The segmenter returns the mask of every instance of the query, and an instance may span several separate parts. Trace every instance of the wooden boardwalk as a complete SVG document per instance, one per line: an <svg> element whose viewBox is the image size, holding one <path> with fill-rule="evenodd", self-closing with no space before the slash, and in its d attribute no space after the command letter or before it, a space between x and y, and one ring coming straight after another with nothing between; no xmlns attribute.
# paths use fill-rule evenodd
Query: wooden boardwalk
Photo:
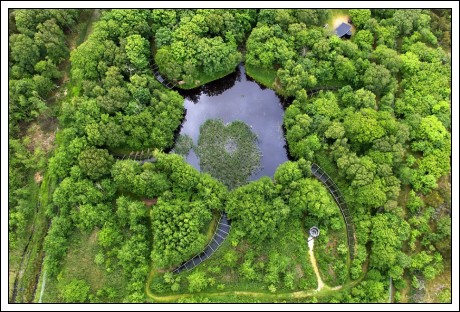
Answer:
<svg viewBox="0 0 460 312"><path fill-rule="evenodd" d="M172 81L171 81L164 77L160 74L158 66L155 63L152 67L153 74L160 83L169 89L172 89L178 84Z"/></svg>
<svg viewBox="0 0 460 312"><path fill-rule="evenodd" d="M183 271L187 271L192 269L210 257L220 246L228 235L231 228L230 221L229 221L225 212L222 212L221 216L219 220L217 228L211 240L201 253L198 254L189 260L185 262L175 269L172 273L179 273Z"/></svg>
<svg viewBox="0 0 460 312"><path fill-rule="evenodd" d="M322 182L326 186L333 197L337 203L340 209L344 219L346 226L347 233L350 258L352 260L354 259L355 247L355 231L353 222L351 214L343 197L340 191L337 186L334 182L327 174L324 170L317 165L318 164L312 163L311 168L312 174Z"/></svg>

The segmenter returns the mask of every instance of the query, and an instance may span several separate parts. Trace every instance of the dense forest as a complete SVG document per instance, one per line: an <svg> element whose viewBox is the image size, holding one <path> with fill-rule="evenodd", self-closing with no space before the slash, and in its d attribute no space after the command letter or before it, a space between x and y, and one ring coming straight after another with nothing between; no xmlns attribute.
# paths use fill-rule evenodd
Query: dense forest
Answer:
<svg viewBox="0 0 460 312"><path fill-rule="evenodd" d="M9 302L159 302L202 303L219 302L376 303L451 302L452 189L451 184L451 9L113 9L17 9L9 11L9 99L8 182ZM249 76L285 99L283 128L290 160L280 165L273 176L248 182L248 177L258 168L261 157L252 128L239 120L227 125L212 119L201 125L198 145L178 133L185 114L181 89L193 89L232 73L243 62ZM231 221L226 238L209 259L192 269L176 274L173 270L200 253L220 230L218 221L225 212ZM323 169L338 189L352 216L345 215L336 197L312 171L313 163ZM337 20L351 24L352 37L339 39L334 30ZM202 161L201 172L187 163L184 156L193 148ZM308 230L315 225L321 230L313 245ZM174 82L176 89L164 87L162 78ZM160 81L152 69L156 66L161 74Z"/></svg>

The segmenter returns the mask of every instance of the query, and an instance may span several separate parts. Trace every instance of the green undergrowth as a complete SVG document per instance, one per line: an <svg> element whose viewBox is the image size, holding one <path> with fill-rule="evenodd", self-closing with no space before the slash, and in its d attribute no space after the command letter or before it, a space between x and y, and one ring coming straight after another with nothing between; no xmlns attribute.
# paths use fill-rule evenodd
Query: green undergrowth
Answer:
<svg viewBox="0 0 460 312"><path fill-rule="evenodd" d="M235 68L230 69L232 70L218 72L211 74L199 73L197 77L197 79L195 79L195 83L189 83L179 84L175 86L177 87L186 90L193 89L199 87L215 80L221 79L222 78L234 72Z"/></svg>
<svg viewBox="0 0 460 312"><path fill-rule="evenodd" d="M348 253L347 236L345 228L344 226L342 230L335 231L322 229L322 233L315 240L314 251L318 266L322 281L332 287L344 284L348 279L348 266L347 268Z"/></svg>
<svg viewBox="0 0 460 312"><path fill-rule="evenodd" d="M26 199L30 214L25 216L26 227L24 233L18 240L14 242L14 245L10 245L9 252L9 258L8 258L10 265L9 272L10 276L9 281L9 296L12 296L15 279L18 278L17 286L16 301L14 302L26 302L26 298L30 298L30 291L27 286L29 283L27 276L27 269L29 260L37 255L30 254L33 234L35 230L36 226L34 222L38 219L38 215L35 213L39 194L39 185L33 181L32 176L27 188L24 189L29 193ZM26 268L25 274L21 274L19 273L24 272L24 268ZM19 275L19 278L15 276Z"/></svg>
<svg viewBox="0 0 460 312"><path fill-rule="evenodd" d="M83 281L90 287L89 294L89 301L94 302L122 302L124 297L129 293L127 287L128 283L120 267L115 263L107 269L104 264L96 264L95 260L100 250L97 241L98 230L97 229L90 233L86 233L76 230L72 233L69 239L70 243L68 252L63 262L61 273L55 278L47 278L46 287L41 301L49 303L63 302L62 293L63 289L74 279Z"/></svg>
<svg viewBox="0 0 460 312"><path fill-rule="evenodd" d="M36 280L41 273L42 260L44 256L43 247L43 241L48 229L48 223L49 221L46 215L46 210L51 200L51 195L56 186L56 181L47 175L45 176L40 184L35 184L35 189L31 195L31 196L36 204L36 213L33 220L33 224L31 230L33 232L27 251L24 255L22 270L22 278L20 279L17 287L18 291L16 299L16 302L32 302L37 293Z"/></svg>
<svg viewBox="0 0 460 312"><path fill-rule="evenodd" d="M247 75L249 76L266 87L271 89L275 89L274 85L277 75L277 71L274 69L265 69L253 66L246 64L245 67Z"/></svg>
<svg viewBox="0 0 460 312"><path fill-rule="evenodd" d="M252 292L272 294L288 294L294 291L316 290L317 282L309 257L306 236L300 221L294 221L285 232L276 239L262 242L256 245L240 239L238 231L232 230L226 240L212 256L192 270L175 275L166 272L156 274L148 288L154 295L167 296L192 293L198 296L202 295L241 291L242 292Z"/></svg>

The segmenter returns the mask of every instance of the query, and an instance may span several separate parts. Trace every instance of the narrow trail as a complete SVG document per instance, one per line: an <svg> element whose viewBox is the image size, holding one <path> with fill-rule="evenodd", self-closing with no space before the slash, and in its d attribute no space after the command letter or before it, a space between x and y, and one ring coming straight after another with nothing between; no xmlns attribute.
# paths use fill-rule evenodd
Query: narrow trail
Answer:
<svg viewBox="0 0 460 312"><path fill-rule="evenodd" d="M32 240L35 233L34 229L33 229L23 253L21 260L20 269L16 278L14 285L12 298L12 302L16 302L18 281L18 277L21 278L24 271L23 267L24 265L24 260L29 252L28 250L29 244ZM101 9L94 9L90 19L88 22L89 26L88 25L85 35L84 40L85 42L92 31L93 23L98 20L101 16ZM63 75L59 82L60 86L64 85L69 79L70 71L70 57L61 64L64 69L62 71ZM43 254L41 264L39 265L38 272L34 286L32 298L36 298L38 283L43 265L45 261L45 254ZM41 303L43 294L45 290L46 278L46 270L43 274L43 279L40 291L39 303ZM77 45L75 40L70 40L69 45L70 51L73 51ZM36 213L38 214L41 205L40 198L37 203ZM48 233L48 230L51 224L51 220L49 220L45 233ZM43 246L44 236L40 244L42 250ZM29 260L27 256L27 262Z"/></svg>
<svg viewBox="0 0 460 312"><path fill-rule="evenodd" d="M16 300L18 292L18 286L19 282L23 275L24 271L24 264L26 257L27 252L28 254L28 248L33 236L33 230L32 228L32 232L29 237L26 244L21 257L21 261L17 272L15 276L15 280L13 285L13 289L11 302L16 302Z"/></svg>
<svg viewBox="0 0 460 312"><path fill-rule="evenodd" d="M214 232L210 240L204 249L199 253L175 269L173 273L177 274L183 271L191 270L198 265L213 255L219 248L223 243L226 238L229 234L231 228L230 221L227 217L226 213L222 212ZM210 228L212 228L213 224L212 222Z"/></svg>
<svg viewBox="0 0 460 312"><path fill-rule="evenodd" d="M317 291L302 291L287 293L283 293L275 294L263 292L239 291L230 291L207 293L200 292L198 293L189 293L173 295L156 295L151 291L149 286L155 274L160 272L157 270L151 270L146 285L146 293L148 298L152 299L156 302L163 303L175 301L182 298L189 298L195 296L217 297L221 296L232 295L240 296L259 297L263 297L267 299L287 299L291 298L293 299L310 297L317 294Z"/></svg>
<svg viewBox="0 0 460 312"><path fill-rule="evenodd" d="M325 285L321 278L317 265L316 259L314 255L313 249L314 245L314 240L311 236L308 238L308 242L309 250L310 260L312 264L315 274L317 278L318 288L317 286L317 291L320 291Z"/></svg>
<svg viewBox="0 0 460 312"><path fill-rule="evenodd" d="M43 279L41 287L40 295L38 303L42 303L42 298L44 291L46 283L46 272L45 270L43 277Z"/></svg>

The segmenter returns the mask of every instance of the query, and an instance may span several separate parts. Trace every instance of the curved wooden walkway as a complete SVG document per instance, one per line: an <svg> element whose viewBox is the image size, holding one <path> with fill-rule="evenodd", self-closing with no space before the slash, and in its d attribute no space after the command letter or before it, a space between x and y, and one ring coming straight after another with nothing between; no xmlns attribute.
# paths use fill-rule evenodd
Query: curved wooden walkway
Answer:
<svg viewBox="0 0 460 312"><path fill-rule="evenodd" d="M231 228L230 221L227 217L226 213L223 211L219 220L217 228L211 240L201 253L198 254L191 259L182 264L173 271L173 273L179 273L183 271L187 271L192 269L210 257L220 246L228 235Z"/></svg>
<svg viewBox="0 0 460 312"><path fill-rule="evenodd" d="M318 164L312 163L311 168L312 174L322 182L326 186L333 197L337 203L340 209L344 219L346 226L348 240L348 244L350 256L350 259L353 260L355 251L355 231L353 222L351 214L348 208L343 196L337 186L334 182L327 174L324 170L317 165Z"/></svg>

